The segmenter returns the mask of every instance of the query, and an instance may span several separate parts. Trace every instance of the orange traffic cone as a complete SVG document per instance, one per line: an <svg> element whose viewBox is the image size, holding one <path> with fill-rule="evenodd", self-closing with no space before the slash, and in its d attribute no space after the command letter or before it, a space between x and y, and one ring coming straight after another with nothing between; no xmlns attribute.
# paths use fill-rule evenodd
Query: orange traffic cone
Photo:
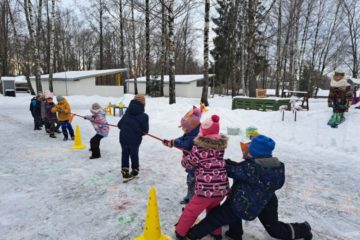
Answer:
<svg viewBox="0 0 360 240"><path fill-rule="evenodd" d="M135 239L136 240L171 240L171 238L161 233L160 224L157 201L156 196L156 192L154 187L151 187L149 193L149 197L145 223L144 230L143 234Z"/></svg>
<svg viewBox="0 0 360 240"><path fill-rule="evenodd" d="M79 125L76 125L75 138L73 146L71 148L74 150L80 150L86 148L86 146L82 144L81 133L80 134L80 129Z"/></svg>

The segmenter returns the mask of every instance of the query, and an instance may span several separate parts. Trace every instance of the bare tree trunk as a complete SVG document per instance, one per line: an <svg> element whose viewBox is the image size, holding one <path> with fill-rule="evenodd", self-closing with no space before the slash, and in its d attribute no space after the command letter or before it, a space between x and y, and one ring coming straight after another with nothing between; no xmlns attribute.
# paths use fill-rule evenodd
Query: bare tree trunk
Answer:
<svg viewBox="0 0 360 240"><path fill-rule="evenodd" d="M32 3L28 0L24 0L25 15L29 32L31 44L32 46L33 54L35 61L36 75L35 73L36 81L36 88L37 92L42 91L41 74L40 57L39 52L39 48L38 44L39 42L37 34L35 38L35 28L32 16ZM42 0L40 0L38 4L42 4ZM41 10L39 10L40 12L40 17L41 19ZM39 9L43 7L39 5ZM38 20L38 25L41 20L40 18L40 21ZM36 33L40 33L40 30L38 29L39 31Z"/></svg>
<svg viewBox="0 0 360 240"><path fill-rule="evenodd" d="M166 3L162 3L162 7L161 11L162 13L162 17L161 22L162 20L161 27L162 31L161 36L161 70L160 89L160 96L164 96L164 77L166 70L167 49L167 29L166 10Z"/></svg>
<svg viewBox="0 0 360 240"><path fill-rule="evenodd" d="M134 0L131 0L131 14L132 32L132 48L133 62L134 62L133 66L132 70L133 69L134 86L134 90L135 94L138 94L137 79L137 74L136 67L137 69L136 58L136 41L135 28L134 7Z"/></svg>
<svg viewBox="0 0 360 240"><path fill-rule="evenodd" d="M205 17L204 36L204 76L202 94L201 101L205 106L209 106L208 99L208 94L209 76L209 43L208 45L209 37L209 24L210 18L209 20L210 6L210 0L205 0Z"/></svg>
<svg viewBox="0 0 360 240"><path fill-rule="evenodd" d="M258 1L256 0L249 0L248 3L248 23L247 44L248 42L247 50L248 58L247 65L247 69L248 75L247 73L249 84L249 96L251 97L255 97L256 95L256 89L257 85L255 69L256 55L255 56L256 44L256 27L255 23L257 4L258 6Z"/></svg>
<svg viewBox="0 0 360 240"><path fill-rule="evenodd" d="M99 26L100 34L99 38L100 50L100 69L104 69L103 45L103 9L103 0L100 0L99 3L100 4L99 9Z"/></svg>
<svg viewBox="0 0 360 240"><path fill-rule="evenodd" d="M0 63L2 66L0 73L4 76L8 75L8 49L9 41L8 14L10 10L8 3L8 1L7 0L0 4L1 10L0 8L1 14L1 24L0 28L1 34L0 41L0 48L1 46L0 53L1 61Z"/></svg>
<svg viewBox="0 0 360 240"><path fill-rule="evenodd" d="M176 103L175 79L175 56L174 35L174 17L173 10L174 0L169 0L168 13L168 22L169 32L168 36L169 48L169 104L173 104Z"/></svg>
<svg viewBox="0 0 360 240"><path fill-rule="evenodd" d="M277 23L277 41L276 46L277 50L276 57L277 55L276 66L276 93L275 93L278 98L279 95L279 91L281 75L282 61L281 55L282 55L281 51L282 47L281 45L282 31L282 0L279 0L278 14Z"/></svg>
<svg viewBox="0 0 360 240"><path fill-rule="evenodd" d="M124 67L125 65L125 57L124 40L124 33L123 20L124 22L123 15L123 1L121 0L119 0L119 8L120 16L119 14L120 31L120 67Z"/></svg>
<svg viewBox="0 0 360 240"><path fill-rule="evenodd" d="M50 52L49 71L49 89L52 93L53 91L53 74L54 56L54 52L55 44L54 40L55 30L54 22L55 16L55 8L56 0L52 0L51 13L50 30L49 28L50 34Z"/></svg>
<svg viewBox="0 0 360 240"><path fill-rule="evenodd" d="M146 24L145 22L146 28L146 34L145 38L146 42L145 46L146 50L145 56L146 62L146 94L150 94L150 13L149 0L146 0L146 7L145 11L146 17Z"/></svg>

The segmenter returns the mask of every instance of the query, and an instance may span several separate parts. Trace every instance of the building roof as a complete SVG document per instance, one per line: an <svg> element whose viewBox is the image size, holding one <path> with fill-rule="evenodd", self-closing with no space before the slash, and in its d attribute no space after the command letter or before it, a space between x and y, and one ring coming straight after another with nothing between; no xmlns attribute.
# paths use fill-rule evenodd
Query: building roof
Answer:
<svg viewBox="0 0 360 240"><path fill-rule="evenodd" d="M360 85L360 79L352 78L351 77L351 81L356 84Z"/></svg>
<svg viewBox="0 0 360 240"><path fill-rule="evenodd" d="M123 69L116 69L98 70L78 71L59 72L53 74L53 80L56 81L66 81L64 80L71 81L78 80L86 78L96 77L97 76L113 74L123 72L125 72L129 69L125 68L121 68ZM48 80L49 76L48 74L44 75L41 75L41 79L44 80ZM34 81L35 77L35 75L29 78Z"/></svg>
<svg viewBox="0 0 360 240"><path fill-rule="evenodd" d="M1 81L14 81L15 79L15 83L26 83L26 77L24 76L2 76L1 79Z"/></svg>
<svg viewBox="0 0 360 240"><path fill-rule="evenodd" d="M175 83L185 84L196 81L203 80L204 77L203 74L196 74L192 75L175 75ZM160 81L160 75L157 75L156 78L153 74L150 78L152 79L150 80L155 80ZM138 79L137 77L137 82L146 82L146 77L139 77ZM164 82L167 83L169 82L169 77L170 76L166 75L164 77ZM126 82L134 82L134 79L127 79ZM209 74L209 77L215 76L215 74Z"/></svg>

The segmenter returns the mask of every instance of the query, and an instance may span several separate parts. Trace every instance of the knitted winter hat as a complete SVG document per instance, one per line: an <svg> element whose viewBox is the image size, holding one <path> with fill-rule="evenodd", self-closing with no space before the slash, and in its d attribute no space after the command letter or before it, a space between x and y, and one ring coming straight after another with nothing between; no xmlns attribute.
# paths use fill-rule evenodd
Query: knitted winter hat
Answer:
<svg viewBox="0 0 360 240"><path fill-rule="evenodd" d="M45 93L45 97L46 99L51 98L51 100L54 96L53 93L48 90L46 90Z"/></svg>
<svg viewBox="0 0 360 240"><path fill-rule="evenodd" d="M343 69L339 68L336 69L334 74L337 75L345 76L345 71Z"/></svg>
<svg viewBox="0 0 360 240"><path fill-rule="evenodd" d="M205 121L201 123L200 131L199 134L200 136L204 136L210 138L219 138L220 136L219 132L220 130L220 126L219 122L220 118L218 115L212 115L211 118L206 119Z"/></svg>
<svg viewBox="0 0 360 240"><path fill-rule="evenodd" d="M57 102L61 102L65 100L64 97L60 96L58 96L56 97L57 101Z"/></svg>
<svg viewBox="0 0 360 240"><path fill-rule="evenodd" d="M144 95L138 94L134 96L134 100L135 100L143 104L144 106L145 104L145 99Z"/></svg>
<svg viewBox="0 0 360 240"><path fill-rule="evenodd" d="M245 133L246 137L250 139L258 135L259 135L258 129L256 127L252 126L251 126L247 128L246 127L246 131Z"/></svg>
<svg viewBox="0 0 360 240"><path fill-rule="evenodd" d="M91 110L90 108L91 113L96 114L100 111L101 107L100 107L99 103L93 103L92 106Z"/></svg>
<svg viewBox="0 0 360 240"><path fill-rule="evenodd" d="M274 150L275 146L275 142L270 138L263 135L259 135L255 137L254 137L251 142L248 148L248 152L255 158L264 157L271 157L272 155L272 151Z"/></svg>
<svg viewBox="0 0 360 240"><path fill-rule="evenodd" d="M201 111L200 109L195 106L193 106L193 109L187 112L181 120L181 126L179 127L182 127L186 133L190 132L200 125Z"/></svg>

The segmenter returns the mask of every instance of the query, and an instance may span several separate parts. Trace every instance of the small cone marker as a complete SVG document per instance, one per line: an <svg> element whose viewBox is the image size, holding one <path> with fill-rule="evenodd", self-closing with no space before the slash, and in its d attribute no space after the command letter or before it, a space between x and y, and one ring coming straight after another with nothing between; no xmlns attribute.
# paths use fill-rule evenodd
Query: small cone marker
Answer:
<svg viewBox="0 0 360 240"><path fill-rule="evenodd" d="M143 234L135 239L136 240L171 240L171 238L161 233L160 224L157 201L156 196L156 192L154 187L151 187L149 193L149 197L145 223L144 230Z"/></svg>
<svg viewBox="0 0 360 240"><path fill-rule="evenodd" d="M71 148L74 150L80 150L86 148L86 146L82 144L82 142L80 130L79 125L76 125L75 138L73 146Z"/></svg>

